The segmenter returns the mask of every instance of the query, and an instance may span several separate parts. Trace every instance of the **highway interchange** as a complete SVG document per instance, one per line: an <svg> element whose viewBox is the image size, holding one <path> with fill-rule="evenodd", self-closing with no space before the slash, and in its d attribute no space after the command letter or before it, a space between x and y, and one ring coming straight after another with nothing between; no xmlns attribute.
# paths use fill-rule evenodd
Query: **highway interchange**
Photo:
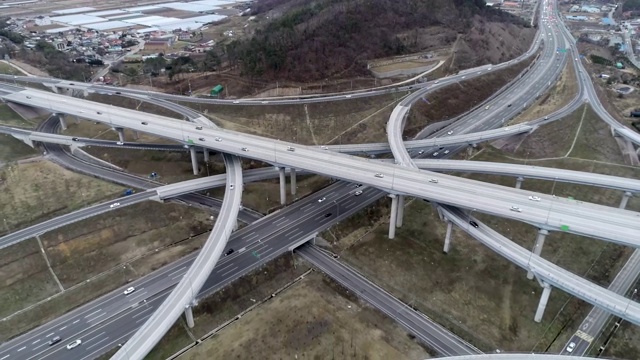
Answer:
<svg viewBox="0 0 640 360"><path fill-rule="evenodd" d="M356 198L351 195L347 197L353 200L355 199L359 201L363 201L361 200L365 198L361 196L361 197ZM459 131L464 131L464 129L456 129L456 133L461 132ZM298 145L293 145L296 146L296 153L298 152L298 148L300 148L300 146ZM369 190L369 191L373 191L378 193L381 191L370 189ZM349 185L345 184L344 183L343 187L347 187ZM4 350L4 348L3 346L0 350ZM493 126L494 125L490 125L486 128ZM452 131L448 129L447 129L447 131ZM338 206L336 202L336 207ZM86 345L90 345L92 344L88 344ZM105 342L107 341L105 340L104 340ZM341 213L344 214L346 213ZM440 176L439 174L438 176ZM327 219L326 217L325 219ZM97 339L96 341L98 341ZM305 250L306 252L306 249Z"/></svg>

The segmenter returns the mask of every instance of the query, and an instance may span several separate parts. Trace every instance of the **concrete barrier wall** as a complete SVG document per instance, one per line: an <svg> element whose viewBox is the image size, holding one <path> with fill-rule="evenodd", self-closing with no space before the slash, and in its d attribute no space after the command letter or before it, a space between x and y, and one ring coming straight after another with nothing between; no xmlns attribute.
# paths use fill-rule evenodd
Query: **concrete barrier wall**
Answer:
<svg viewBox="0 0 640 360"><path fill-rule="evenodd" d="M418 74L429 70L437 65L439 63L435 63L424 66L407 69L400 69L384 72L375 71L374 69L369 69L372 74L377 78L383 78L403 76L409 76Z"/></svg>

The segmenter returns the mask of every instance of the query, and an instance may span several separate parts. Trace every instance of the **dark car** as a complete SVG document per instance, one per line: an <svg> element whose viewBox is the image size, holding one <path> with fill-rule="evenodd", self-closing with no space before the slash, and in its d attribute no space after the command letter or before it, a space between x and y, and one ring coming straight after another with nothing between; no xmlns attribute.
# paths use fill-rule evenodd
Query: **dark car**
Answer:
<svg viewBox="0 0 640 360"><path fill-rule="evenodd" d="M333 215L331 214L333 213L328 213L323 216L326 218L327 218Z"/></svg>
<svg viewBox="0 0 640 360"><path fill-rule="evenodd" d="M233 253L234 253L234 249L230 248L225 254L225 256L227 256Z"/></svg>
<svg viewBox="0 0 640 360"><path fill-rule="evenodd" d="M476 222L472 220L472 221L469 222L469 224L475 228L478 228L479 226Z"/></svg>
<svg viewBox="0 0 640 360"><path fill-rule="evenodd" d="M53 338L49 341L49 346L51 346L61 341L63 339L59 336L57 336Z"/></svg>
<svg viewBox="0 0 640 360"><path fill-rule="evenodd" d="M116 91L115 94L119 95L122 93L120 91Z"/></svg>
<svg viewBox="0 0 640 360"><path fill-rule="evenodd" d="M72 141L79 141L79 138L75 137L74 138L73 136Z"/></svg>

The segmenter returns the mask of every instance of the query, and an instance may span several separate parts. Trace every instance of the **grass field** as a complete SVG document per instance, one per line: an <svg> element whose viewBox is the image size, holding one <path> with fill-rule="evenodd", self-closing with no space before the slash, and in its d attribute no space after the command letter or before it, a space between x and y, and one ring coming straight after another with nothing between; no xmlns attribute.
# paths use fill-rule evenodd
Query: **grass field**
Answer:
<svg viewBox="0 0 640 360"><path fill-rule="evenodd" d="M40 236L45 252L56 276L65 290L62 293L47 267L40 248L35 240L29 240L4 249L0 257L0 317L4 317L55 294L53 298L36 306L32 309L16 315L5 321L6 326L0 332L0 339L4 340L43 323L69 310L182 257L198 249L206 239L211 226L211 220L206 212L175 204L160 205L150 202L145 202L120 209L63 227Z"/></svg>
<svg viewBox="0 0 640 360"><path fill-rule="evenodd" d="M25 120L25 119L18 114L6 104L0 104L0 124L9 126L14 127L21 127L30 128L35 124Z"/></svg>
<svg viewBox="0 0 640 360"><path fill-rule="evenodd" d="M282 293L250 312L218 334L179 357L179 359L248 359L252 358L271 359L295 358L314 359L336 358L343 359L421 359L428 358L426 351L407 336L406 332L390 319L363 304L321 274L314 272Z"/></svg>
<svg viewBox="0 0 640 360"><path fill-rule="evenodd" d="M89 95L86 99L89 100L135 110L153 114L165 116L178 119L183 119L182 115L166 108L153 104L128 97L123 96L99 94L94 93Z"/></svg>
<svg viewBox="0 0 640 360"><path fill-rule="evenodd" d="M92 177L76 174L50 162L40 161L32 163L14 164L3 168L0 172L0 177L4 180L0 185L0 213L3 219L2 233L22 228L77 209L102 200L117 197L122 188L118 186L98 180Z"/></svg>
<svg viewBox="0 0 640 360"><path fill-rule="evenodd" d="M39 154L38 151L30 147L23 142L9 135L4 134L0 134L0 168L5 163L10 162L29 157Z"/></svg>
<svg viewBox="0 0 640 360"><path fill-rule="evenodd" d="M4 63L5 62L0 62L0 74L17 75L25 75L19 71L8 64Z"/></svg>
<svg viewBox="0 0 640 360"><path fill-rule="evenodd" d="M376 141L381 139L370 136L373 131L376 135L384 134L384 125L394 106L407 93L399 93L372 97L302 105L229 106L198 104L190 105L195 109L206 113L214 122L225 128L308 145L333 144L338 144L342 141L346 142Z"/></svg>

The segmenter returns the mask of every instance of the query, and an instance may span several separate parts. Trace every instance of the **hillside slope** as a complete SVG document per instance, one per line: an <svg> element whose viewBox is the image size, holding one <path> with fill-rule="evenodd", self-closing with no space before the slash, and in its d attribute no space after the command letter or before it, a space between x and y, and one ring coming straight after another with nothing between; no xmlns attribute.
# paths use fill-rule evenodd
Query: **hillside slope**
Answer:
<svg viewBox="0 0 640 360"><path fill-rule="evenodd" d="M270 15L271 20L249 39L233 41L224 48L231 65L239 65L244 75L300 81L310 81L339 76L350 76L366 74L367 60L439 48L453 44L460 35L456 48L460 45L461 54L453 65L458 68L468 67L508 59L524 51L527 46L516 47L532 37L533 29L526 29L523 21L507 13L485 7L484 0L260 0L254 8L254 12Z"/></svg>

